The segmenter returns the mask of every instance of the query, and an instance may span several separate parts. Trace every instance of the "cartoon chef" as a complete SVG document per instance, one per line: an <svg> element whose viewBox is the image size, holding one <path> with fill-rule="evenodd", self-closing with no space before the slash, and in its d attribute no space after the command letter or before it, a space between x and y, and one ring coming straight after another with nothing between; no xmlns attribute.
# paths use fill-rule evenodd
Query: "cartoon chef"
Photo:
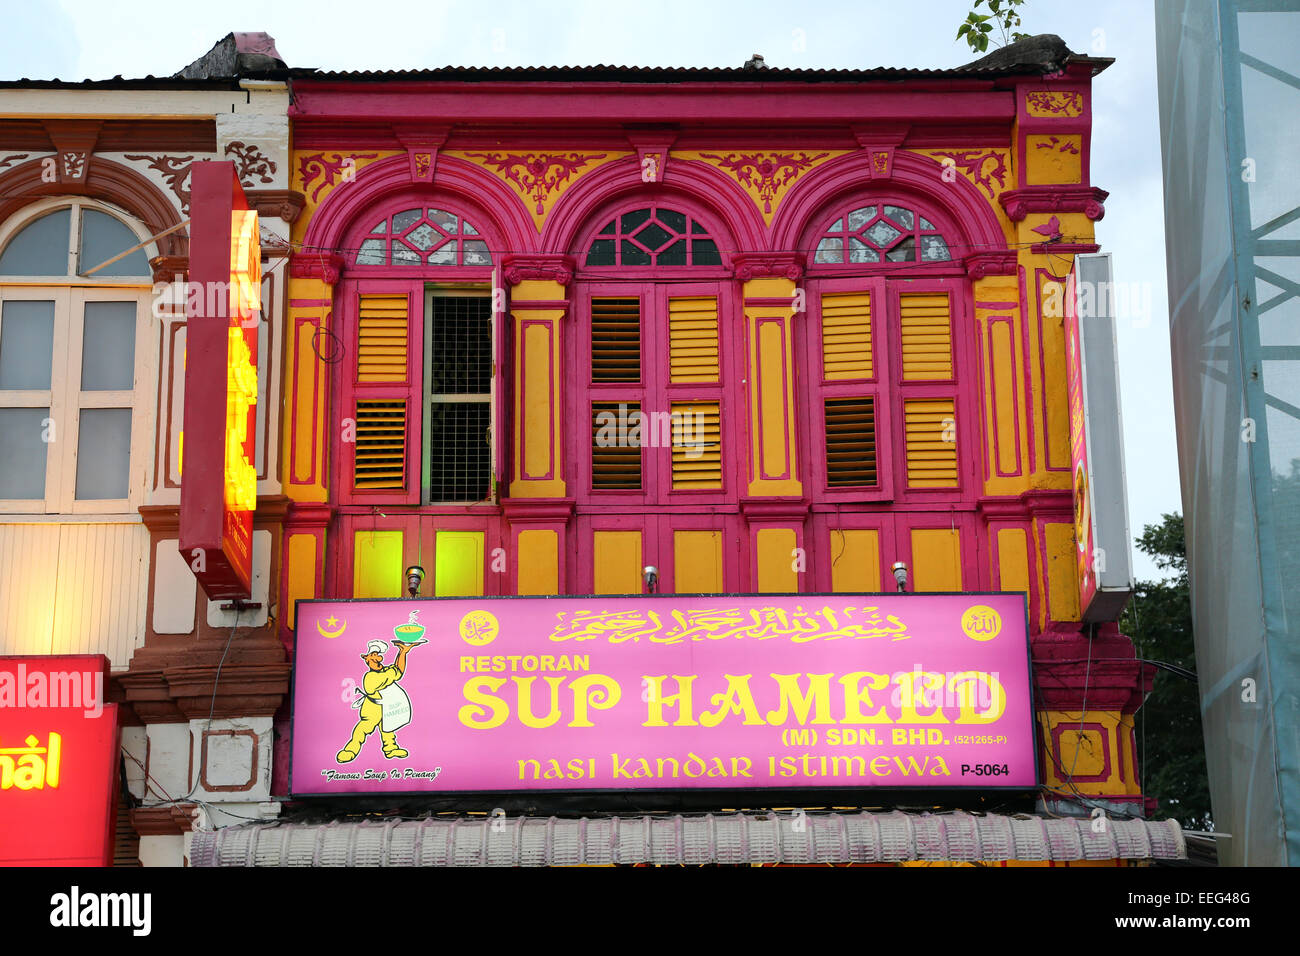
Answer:
<svg viewBox="0 0 1300 956"><path fill-rule="evenodd" d="M352 761L359 755L365 739L378 727L380 731L383 755L391 760L409 757L408 751L399 747L395 732L410 723L412 716L410 700L406 693L398 684L406 669L406 660L409 650L425 641L408 642L396 640L392 643L399 648L394 662L386 666L382 663L390 645L380 640L371 640L367 646L367 653L361 655L368 668L361 685L356 689L357 697L352 706L359 709L359 718L349 742L337 755L337 762L341 764Z"/></svg>

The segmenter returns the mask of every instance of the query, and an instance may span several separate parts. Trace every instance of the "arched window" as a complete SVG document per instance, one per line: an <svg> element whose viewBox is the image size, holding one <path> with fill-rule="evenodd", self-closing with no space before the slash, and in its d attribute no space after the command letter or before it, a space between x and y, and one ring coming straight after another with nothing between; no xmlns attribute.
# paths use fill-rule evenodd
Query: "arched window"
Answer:
<svg viewBox="0 0 1300 956"><path fill-rule="evenodd" d="M151 276L151 270L144 249L138 249L106 266L102 264L140 243L134 232L114 216L86 204L76 203L44 214L21 227L0 252L0 276L45 277L65 277L84 276L92 270L95 278L129 277L134 278Z"/></svg>
<svg viewBox="0 0 1300 956"><path fill-rule="evenodd" d="M439 266L491 266L492 260L487 244L472 224L454 213L430 207L415 207L396 212L377 223L362 241L355 261L356 265Z"/></svg>
<svg viewBox="0 0 1300 956"><path fill-rule="evenodd" d="M818 242L814 259L815 264L857 264L901 262L934 262L951 260L948 241L934 224L912 209L898 205L881 203L854 207L842 212L822 235Z"/></svg>
<svg viewBox="0 0 1300 956"><path fill-rule="evenodd" d="M827 501L928 501L959 495L970 470L973 446L963 437L969 416L963 412L972 371L965 361L967 280L955 270L951 243L962 244L953 224L920 206L892 199L858 197L827 210L816 233L803 345L807 374L803 377L811 484Z"/></svg>
<svg viewBox="0 0 1300 956"><path fill-rule="evenodd" d="M146 415L151 327L149 246L141 247L144 229L127 225L115 212L86 199L48 201L24 212L0 232L0 449L0 512L123 513L133 511L143 494L146 469L132 465L146 456L150 432Z"/></svg>
<svg viewBox="0 0 1300 956"><path fill-rule="evenodd" d="M590 243L585 262L586 266L718 266L722 262L717 244L705 225L684 212L654 206L625 212L608 222Z"/></svg>

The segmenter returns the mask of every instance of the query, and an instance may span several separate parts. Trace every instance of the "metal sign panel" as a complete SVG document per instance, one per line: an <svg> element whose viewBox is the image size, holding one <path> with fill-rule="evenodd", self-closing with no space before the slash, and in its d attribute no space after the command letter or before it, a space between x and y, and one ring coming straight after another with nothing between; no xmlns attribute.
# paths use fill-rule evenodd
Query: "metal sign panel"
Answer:
<svg viewBox="0 0 1300 956"><path fill-rule="evenodd" d="M192 167L190 266L186 308L185 393L182 456L179 549L210 599L250 597L252 529L258 483L254 464L257 390L257 337L260 314L260 241L256 211L249 210L232 162L198 162Z"/></svg>
<svg viewBox="0 0 1300 956"><path fill-rule="evenodd" d="M1095 622L1116 620L1134 591L1126 491L1114 316L1114 287L1109 254L1079 254L1065 294L1065 330L1067 357L1067 379L1081 620Z"/></svg>
<svg viewBox="0 0 1300 956"><path fill-rule="evenodd" d="M297 795L714 788L1028 788L1036 785L1036 757L1025 600L1019 592L994 594L580 597L298 602L290 789Z"/></svg>

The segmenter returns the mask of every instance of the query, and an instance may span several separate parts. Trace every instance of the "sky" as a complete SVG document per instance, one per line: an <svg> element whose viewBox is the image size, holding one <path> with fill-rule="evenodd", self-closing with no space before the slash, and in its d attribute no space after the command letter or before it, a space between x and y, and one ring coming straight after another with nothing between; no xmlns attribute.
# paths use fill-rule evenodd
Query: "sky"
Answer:
<svg viewBox="0 0 1300 956"><path fill-rule="evenodd" d="M335 70L408 69L455 65L546 65L739 66L756 52L771 66L800 68L953 67L975 58L964 42L953 39L973 0L823 0L817 4L754 0L742 4L710 0L553 0L549 2L386 2L374 5L353 0L316 0L310 3L230 0L208 7L145 0L122 4L104 0L29 0L6 5L6 30L0 34L0 78L77 79L174 74L231 31L267 31L289 66ZM1182 511L1171 380L1153 7L1133 0L1028 0L1020 31L1059 34L1075 52L1115 58L1116 63L1095 79L1091 182L1109 191L1105 218L1096 224L1097 241L1112 257L1115 279L1130 301L1120 305L1117 326L1131 537L1169 512ZM1150 559L1135 550L1134 565L1139 579L1161 576Z"/></svg>

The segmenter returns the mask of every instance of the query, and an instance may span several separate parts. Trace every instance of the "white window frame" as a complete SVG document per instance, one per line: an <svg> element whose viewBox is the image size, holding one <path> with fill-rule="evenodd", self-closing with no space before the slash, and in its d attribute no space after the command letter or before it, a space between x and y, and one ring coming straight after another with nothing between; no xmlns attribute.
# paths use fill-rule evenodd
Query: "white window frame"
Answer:
<svg viewBox="0 0 1300 956"><path fill-rule="evenodd" d="M120 515L133 513L145 502L155 421L152 394L159 330L152 318L153 278L77 277L82 208L90 208L115 217L143 242L150 234L131 216L107 204L80 197L57 197L30 204L0 227L0 251L31 222L62 207L72 209L67 275L0 277L0 336L2 331L4 301L54 301L53 358L49 390L0 390L0 407L48 407L54 430L46 463L45 497L36 499L0 499L0 514ZM94 408L131 408L131 446L129 450L127 497L116 499L76 499L76 481L80 410ZM90 302L133 301L136 307L133 381L131 390L85 390L80 389L85 305ZM152 242L142 250L149 259L158 253Z"/></svg>
<svg viewBox="0 0 1300 956"><path fill-rule="evenodd" d="M428 380L432 359L432 320L433 302L435 298L471 298L492 299L492 289L488 287L435 287L426 287L424 298L423 337L423 362L421 373L422 418L420 431L422 438L420 497L423 507L463 507L486 502L496 502L501 492L496 486L497 460L497 366L500 359L497 354L498 326L499 317L489 302L489 334L491 338L492 357L489 390L487 394L451 395L432 396ZM487 498L474 501L430 501L431 436L429 426L431 407L435 403L487 403L489 410L489 424L486 439L489 445L489 477L490 491Z"/></svg>

